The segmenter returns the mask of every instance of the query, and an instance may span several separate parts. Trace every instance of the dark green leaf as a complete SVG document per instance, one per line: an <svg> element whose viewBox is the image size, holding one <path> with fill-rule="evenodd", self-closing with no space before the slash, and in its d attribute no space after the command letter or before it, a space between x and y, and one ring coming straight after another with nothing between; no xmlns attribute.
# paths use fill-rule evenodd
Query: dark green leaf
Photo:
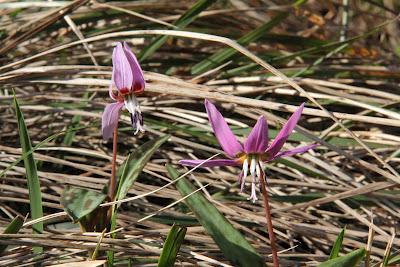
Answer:
<svg viewBox="0 0 400 267"><path fill-rule="evenodd" d="M265 266L264 260L255 250L242 235L239 231L235 229L229 221L199 192L197 192L186 199L185 201L188 206L193 212L198 220L208 233L212 237L223 253L234 265L246 267L252 267ZM194 186L186 179L183 178L176 182L176 187L182 196L186 196L196 190ZM179 174L171 165L167 165L167 169L169 174L172 179L178 178Z"/></svg>
<svg viewBox="0 0 400 267"><path fill-rule="evenodd" d="M14 234L18 233L21 228L23 224L23 218L20 216L16 216L8 225L4 231L3 234ZM0 254L6 250L7 246L8 245L0 245Z"/></svg>
<svg viewBox="0 0 400 267"><path fill-rule="evenodd" d="M183 28L190 24L193 20L194 21L198 14L209 7L209 6L215 2L215 0L198 0L195 4L180 17L174 24L178 28ZM145 49L144 48L138 57L141 62L150 56L165 43L169 36L160 36L156 37Z"/></svg>
<svg viewBox="0 0 400 267"><path fill-rule="evenodd" d="M400 255L396 255L389 257L388 264L390 266L395 264L399 264L400 262Z"/></svg>
<svg viewBox="0 0 400 267"><path fill-rule="evenodd" d="M123 165L123 169L121 177L119 182L116 196L116 200L120 200L125 198L127 193L133 184L136 180L138 176L151 157L158 149L163 143L167 141L170 136L168 134L157 139L152 140L147 142L134 151L132 154L130 154Z"/></svg>
<svg viewBox="0 0 400 267"><path fill-rule="evenodd" d="M324 262L317 266L320 267L355 267L361 260L364 256L366 252L365 248L361 248L342 256Z"/></svg>
<svg viewBox="0 0 400 267"><path fill-rule="evenodd" d="M218 51L208 58L200 62L191 68L191 72L193 75L197 75L207 71L218 66L222 64L228 60L234 55L239 52L232 48L225 48ZM288 13L280 13L271 19L271 20L250 32L245 35L236 41L242 45L246 45L262 37L267 32L287 17Z"/></svg>
<svg viewBox="0 0 400 267"><path fill-rule="evenodd" d="M347 228L343 228L342 230L337 237L336 241L335 242L333 247L332 248L329 259L334 259L338 257L339 255L340 250L342 246L343 241L345 233L345 229Z"/></svg>
<svg viewBox="0 0 400 267"><path fill-rule="evenodd" d="M106 199L107 195L96 191L87 189L67 186L65 189L61 198L61 204L70 217L74 220L75 223L79 221L87 215L96 209Z"/></svg>
<svg viewBox="0 0 400 267"><path fill-rule="evenodd" d="M37 174L37 170L36 163L33 156L31 143L27 128L25 123L24 118L15 95L14 96L14 105L15 107L18 125L19 135L24 161L24 165L26 172L26 176L28 185L30 205L31 217L33 219L37 219L43 217L42 199L41 194L40 183L39 178ZM33 225L34 232L39 233L43 233L43 222L40 222ZM41 253L43 250L39 247L35 247L34 250L37 253Z"/></svg>
<svg viewBox="0 0 400 267"><path fill-rule="evenodd" d="M158 267L173 267L179 250L182 243L184 239L186 232L186 227L184 227L178 226L174 224L169 232L169 233L164 244L158 263Z"/></svg>
<svg viewBox="0 0 400 267"><path fill-rule="evenodd" d="M123 166L122 171L120 167L116 173L122 173L118 185L118 189L116 195L116 200L121 200L125 198L129 190L146 164L161 145L169 139L170 135L166 135L157 139L151 140L142 145L131 154L127 158L122 166ZM116 217L117 213L115 207L112 208L111 225L111 231L115 230L116 226ZM108 260L109 266L113 266L114 258L114 252L110 251L108 253Z"/></svg>

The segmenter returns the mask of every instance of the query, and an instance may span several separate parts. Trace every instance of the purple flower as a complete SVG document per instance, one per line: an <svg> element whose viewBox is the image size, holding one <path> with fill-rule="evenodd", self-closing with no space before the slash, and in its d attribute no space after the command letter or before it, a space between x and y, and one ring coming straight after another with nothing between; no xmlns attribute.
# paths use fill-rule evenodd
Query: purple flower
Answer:
<svg viewBox="0 0 400 267"><path fill-rule="evenodd" d="M273 141L269 145L268 134L268 127L266 121L263 116L260 116L256 124L242 146L237 139L229 127L221 114L211 102L205 99L205 105L208 116L210 122L216 137L220 145L230 159L222 159L210 160L204 163L201 167L226 166L242 166L242 170L239 176L239 181L242 192L248 173L252 178L252 186L250 199L254 202L257 200L256 191L256 185L261 177L265 177L263 163L271 161L278 158L290 156L304 152L317 146L316 144L305 146L282 152L279 152L295 127L300 117L304 107L304 103L295 111ZM178 163L188 166L197 166L205 160L182 160Z"/></svg>
<svg viewBox="0 0 400 267"><path fill-rule="evenodd" d="M113 64L112 81L109 90L109 95L115 102L106 106L102 117L102 133L104 139L109 139L113 134L114 129L118 126L119 113L124 106L129 111L131 118L131 122L136 134L140 131L144 133L143 122L143 117L136 96L144 91L145 86L145 82L141 68L135 56L127 44L124 42L117 44L113 51L112 60ZM116 93L113 90L114 84L117 89Z"/></svg>

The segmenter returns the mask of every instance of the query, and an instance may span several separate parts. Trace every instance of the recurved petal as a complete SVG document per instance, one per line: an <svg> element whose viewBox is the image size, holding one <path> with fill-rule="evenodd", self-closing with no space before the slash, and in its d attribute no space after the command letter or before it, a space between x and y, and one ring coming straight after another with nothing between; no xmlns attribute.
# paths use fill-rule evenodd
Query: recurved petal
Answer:
<svg viewBox="0 0 400 267"><path fill-rule="evenodd" d="M208 116L210 122L216 137L220 145L227 155L231 157L235 157L238 153L243 152L243 148L234 135L221 114L211 102L206 99L205 101L205 105Z"/></svg>
<svg viewBox="0 0 400 267"><path fill-rule="evenodd" d="M103 140L107 140L113 136L113 132L115 128L116 128L118 124L119 114L120 109L124 106L124 102L118 102L116 103L108 104L105 108L105 109L102 116L102 130Z"/></svg>
<svg viewBox="0 0 400 267"><path fill-rule="evenodd" d="M186 166L190 166L194 167L199 165L202 163L203 163L200 167L206 168L205 167L225 166L238 166L239 164L238 162L234 160L224 159L218 159L216 160L208 160L210 161L202 160L181 160L178 162L182 165Z"/></svg>
<svg viewBox="0 0 400 267"><path fill-rule="evenodd" d="M130 65L132 71L133 79L131 87L132 90L137 93L143 92L143 91L145 87L145 80L143 74L143 72L138 61L136 57L129 47L125 41L123 44L123 48L125 52L126 57Z"/></svg>
<svg viewBox="0 0 400 267"><path fill-rule="evenodd" d="M133 76L131 67L129 62L124 51L123 47L121 43L118 43L116 47L114 48L112 57L113 65L112 79L114 82L118 90L128 90L131 88L133 80Z"/></svg>
<svg viewBox="0 0 400 267"><path fill-rule="evenodd" d="M293 149L286 151L280 152L277 154L275 156L272 160L278 158L283 157L294 156L292 155L303 153L318 146L318 144L312 144L310 145L304 146Z"/></svg>
<svg viewBox="0 0 400 267"><path fill-rule="evenodd" d="M291 116L281 130L269 147L266 152L269 154L270 158L274 158L279 152L290 135L297 124L299 120L304 107L304 103L300 105L300 106Z"/></svg>
<svg viewBox="0 0 400 267"><path fill-rule="evenodd" d="M256 124L253 128L251 132L244 143L244 147L245 153L264 153L268 146L268 126L264 117L260 116Z"/></svg>

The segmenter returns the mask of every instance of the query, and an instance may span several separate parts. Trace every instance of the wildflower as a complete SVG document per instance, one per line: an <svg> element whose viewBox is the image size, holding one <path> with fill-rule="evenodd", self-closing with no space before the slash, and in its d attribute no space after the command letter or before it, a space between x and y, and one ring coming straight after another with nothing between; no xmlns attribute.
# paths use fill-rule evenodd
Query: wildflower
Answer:
<svg viewBox="0 0 400 267"><path fill-rule="evenodd" d="M256 191L256 186L260 178L265 179L264 169L263 164L281 157L285 157L304 152L317 146L316 144L305 146L282 152L279 152L295 127L300 117L304 107L304 103L295 111L284 126L271 144L269 144L268 137L268 127L266 121L263 116L259 117L257 122L242 146L239 142L229 127L221 114L211 102L205 99L205 105L209 120L213 129L215 135L221 147L225 152L229 159L222 159L210 160L206 162L203 160L182 160L178 163L188 166L196 166L204 162L202 167L225 166L242 166L242 170L239 176L239 182L242 192L248 173L252 178L252 183L250 199L254 202L257 200Z"/></svg>
<svg viewBox="0 0 400 267"><path fill-rule="evenodd" d="M145 86L145 82L141 68L134 54L125 42L117 44L113 51L112 60L113 64L112 81L109 90L109 96L116 102L107 105L103 113L102 120L102 133L104 139L109 139L113 134L114 129L118 126L119 111L124 107L129 111L132 125L136 135L139 131L144 132L143 123L143 118L138 101L136 96L144 91ZM114 84L117 89L117 93L113 91Z"/></svg>

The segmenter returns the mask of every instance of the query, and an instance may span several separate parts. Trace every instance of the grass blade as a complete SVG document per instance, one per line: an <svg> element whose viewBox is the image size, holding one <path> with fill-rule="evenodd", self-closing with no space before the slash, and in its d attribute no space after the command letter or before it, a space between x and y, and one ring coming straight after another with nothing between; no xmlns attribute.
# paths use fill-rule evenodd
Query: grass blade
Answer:
<svg viewBox="0 0 400 267"><path fill-rule="evenodd" d="M339 234L335 242L330 254L329 258L330 260L339 257L339 253L342 246L343 241L345 233L345 229L347 228L343 228L341 232Z"/></svg>
<svg viewBox="0 0 400 267"><path fill-rule="evenodd" d="M31 153L32 149L31 143L27 128L25 123L24 118L15 95L14 96L14 104L17 118L20 141L20 143L24 157L24 165L26 172L26 176L28 185L30 205L31 217L33 219L37 219L43 216L42 200L41 193L39 177L38 178L36 164L33 153ZM34 233L43 233L43 224L44 223L40 222L33 225L33 229ZM40 253L44 250L39 247L34 247L34 252Z"/></svg>
<svg viewBox="0 0 400 267"><path fill-rule="evenodd" d="M195 4L180 17L180 18L173 24L179 28L183 28L190 24L193 20L194 21L198 14L209 7L209 6L215 2L215 0L198 0ZM165 43L168 38L168 36L160 36L156 38L155 38L146 48L142 50L138 57L140 61L142 61L146 59L150 56Z"/></svg>
<svg viewBox="0 0 400 267"><path fill-rule="evenodd" d="M228 260L229 259L236 266L250 267L265 266L263 258L261 257L242 235L239 231L235 229L229 221L199 192L187 198L186 203L188 206L194 213L196 217L208 233L214 240ZM185 196L195 191L194 187L187 179L183 178L176 182L176 186L181 195ZM179 177L179 173L170 165L167 165L167 169L169 174L172 179Z"/></svg>
<svg viewBox="0 0 400 267"><path fill-rule="evenodd" d="M361 260L364 256L366 252L365 248L360 248L343 256L335 258L336 259L331 259L320 264L318 267L355 267Z"/></svg>
<svg viewBox="0 0 400 267"><path fill-rule="evenodd" d="M218 66L222 64L228 60L234 55L239 52L232 48L225 48L218 51L211 56L192 67L191 72L193 75L197 75L207 71ZM237 42L242 45L246 45L261 38L264 34L270 30L284 19L286 18L288 14L287 12L283 12L278 14L269 21L238 39Z"/></svg>
<svg viewBox="0 0 400 267"><path fill-rule="evenodd" d="M23 224L23 218L20 216L16 216L8 225L4 231L3 234L14 234L18 233L21 228ZM4 252L7 248L7 245L0 245L0 254Z"/></svg>
<svg viewBox="0 0 400 267"><path fill-rule="evenodd" d="M184 227L178 226L174 224L169 232L164 244L158 263L158 267L173 267L175 263L176 258L181 245L184 239L187 229L188 228Z"/></svg>

